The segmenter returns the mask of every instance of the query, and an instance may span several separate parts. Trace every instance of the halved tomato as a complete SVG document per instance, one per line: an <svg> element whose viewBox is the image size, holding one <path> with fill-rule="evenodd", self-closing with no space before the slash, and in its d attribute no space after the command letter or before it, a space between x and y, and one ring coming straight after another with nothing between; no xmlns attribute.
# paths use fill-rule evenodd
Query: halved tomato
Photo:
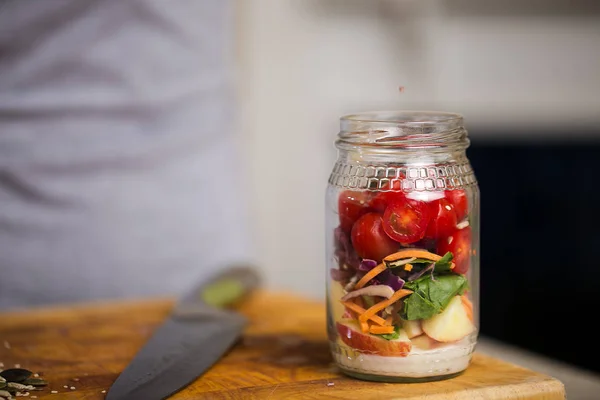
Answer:
<svg viewBox="0 0 600 400"><path fill-rule="evenodd" d="M434 239L442 237L446 237L453 233L456 228L457 222L457 217L454 206L447 198L442 198L429 203L431 210L431 219L428 225L425 233L425 237Z"/></svg>
<svg viewBox="0 0 600 400"><path fill-rule="evenodd" d="M371 209L380 213L384 213L388 205L397 202L406 201L406 195L402 192L379 192L371 199L370 204Z"/></svg>
<svg viewBox="0 0 600 400"><path fill-rule="evenodd" d="M367 192L347 190L340 193L338 200L338 209L341 229L345 232L350 233L355 222L363 215L369 211L369 204L370 196Z"/></svg>
<svg viewBox="0 0 600 400"><path fill-rule="evenodd" d="M453 254L454 260L453 260L456 265L452 272L464 274L469 270L471 247L471 227L467 227L457 230L446 238L439 238L436 253L443 256L446 252L450 252Z"/></svg>
<svg viewBox="0 0 600 400"><path fill-rule="evenodd" d="M405 244L409 244L417 241L423 238L429 222L431 213L429 205L421 201L408 199L404 197L396 199L388 205L383 216L383 229L388 236L398 242Z"/></svg>
<svg viewBox="0 0 600 400"><path fill-rule="evenodd" d="M446 197L454 207L458 223L464 220L468 213L468 201L466 191L461 189L456 190L452 190L446 191Z"/></svg>
<svg viewBox="0 0 600 400"><path fill-rule="evenodd" d="M382 217L379 213L370 212L360 217L353 226L351 236L351 240L355 251L360 257L380 261L386 256L398 250L399 244L386 235L383 229Z"/></svg>

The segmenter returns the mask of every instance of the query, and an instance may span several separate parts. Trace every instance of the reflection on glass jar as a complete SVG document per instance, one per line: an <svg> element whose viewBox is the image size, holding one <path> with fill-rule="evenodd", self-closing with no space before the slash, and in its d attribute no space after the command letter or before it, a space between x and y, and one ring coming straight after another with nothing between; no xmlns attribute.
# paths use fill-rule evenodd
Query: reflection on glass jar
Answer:
<svg viewBox="0 0 600 400"><path fill-rule="evenodd" d="M457 375L468 367L477 340L479 291L479 192L476 180L466 155L469 140L460 115L440 112L372 112L343 117L336 145L339 156L331 174L327 191L327 289L328 333L335 362L346 374L362 379L382 381L425 381L443 379Z"/></svg>

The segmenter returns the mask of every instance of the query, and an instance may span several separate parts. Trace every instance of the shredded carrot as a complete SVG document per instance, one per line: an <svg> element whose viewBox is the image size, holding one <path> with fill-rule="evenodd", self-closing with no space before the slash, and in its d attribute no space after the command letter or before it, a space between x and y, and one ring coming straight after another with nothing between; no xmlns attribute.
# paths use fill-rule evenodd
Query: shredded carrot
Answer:
<svg viewBox="0 0 600 400"><path fill-rule="evenodd" d="M389 334L394 332L395 331L394 326L378 326L374 325L370 327L369 332L369 333L376 334Z"/></svg>
<svg viewBox="0 0 600 400"><path fill-rule="evenodd" d="M363 308L350 301L345 301L347 302L342 302L342 303L345 307L358 314L359 315L361 315L367 311ZM370 319L371 320L377 324L382 326L385 325L385 320L377 315L373 315Z"/></svg>
<svg viewBox="0 0 600 400"><path fill-rule="evenodd" d="M386 262L391 262L407 258L422 258L434 261L439 261L442 257L436 254L420 249L412 249L408 248L395 253L388 255L382 260ZM454 269L455 265L454 263L451 263L451 269Z"/></svg>
<svg viewBox="0 0 600 400"><path fill-rule="evenodd" d="M388 262L395 261L400 259L413 258L422 258L434 261L437 261L443 257L438 255L422 249L417 249L407 248L386 256L383 260Z"/></svg>
<svg viewBox="0 0 600 400"><path fill-rule="evenodd" d="M464 306L472 311L473 309L473 305L469 298L467 296L463 295L461 296L461 300L464 305Z"/></svg>
<svg viewBox="0 0 600 400"><path fill-rule="evenodd" d="M406 265L405 263L404 270L409 271L411 271L413 268L412 264L408 263Z"/></svg>
<svg viewBox="0 0 600 400"><path fill-rule="evenodd" d="M400 299L414 292L407 289L400 289L393 294L391 298L380 302L374 305L364 312L359 315L359 321L366 321L372 318L378 312L393 304Z"/></svg>
<svg viewBox="0 0 600 400"><path fill-rule="evenodd" d="M372 279L376 277L378 274L382 272L387 268L385 264L382 263L373 268L358 281L355 286L355 289L359 289L361 288Z"/></svg>
<svg viewBox="0 0 600 400"><path fill-rule="evenodd" d="M390 316L386 318L385 322L385 326L389 326L392 325L393 318Z"/></svg>
<svg viewBox="0 0 600 400"><path fill-rule="evenodd" d="M370 329L370 325L366 321L364 322L360 322L361 331L364 333L369 333Z"/></svg>
<svg viewBox="0 0 600 400"><path fill-rule="evenodd" d="M470 309L466 308L467 317L469 318L471 322L474 322L473 313L472 309Z"/></svg>

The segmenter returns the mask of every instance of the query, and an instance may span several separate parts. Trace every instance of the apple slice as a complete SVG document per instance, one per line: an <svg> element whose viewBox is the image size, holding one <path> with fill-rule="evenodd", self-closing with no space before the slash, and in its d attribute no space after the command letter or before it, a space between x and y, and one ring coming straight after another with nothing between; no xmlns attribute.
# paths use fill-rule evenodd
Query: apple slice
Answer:
<svg viewBox="0 0 600 400"><path fill-rule="evenodd" d="M340 320L344 315L346 311L344 305L340 303L340 299L346 294L343 287L340 283L335 281L331 281L329 288L329 299L332 315L333 320L336 321Z"/></svg>
<svg viewBox="0 0 600 400"><path fill-rule="evenodd" d="M404 330L400 330L398 339L390 340L383 339L377 335L373 335L368 333L362 333L357 323L353 320L347 320L336 321L336 327L341 340L347 345L357 351L366 353L375 354L381 356L387 356L406 357L411 349L411 342Z"/></svg>
<svg viewBox="0 0 600 400"><path fill-rule="evenodd" d="M444 345L444 344L435 340L424 334L411 339L411 342L413 346L413 349L429 350L437 348Z"/></svg>
<svg viewBox="0 0 600 400"><path fill-rule="evenodd" d="M423 333L420 320L403 320L402 323L402 327L403 329L406 333L409 339L411 339L420 335Z"/></svg>
<svg viewBox="0 0 600 400"><path fill-rule="evenodd" d="M422 327L424 332L430 337L441 342L451 342L460 340L475 330L475 326L471 321L469 317L468 312L462 301L460 296L455 296L441 313L430 318L422 321Z"/></svg>

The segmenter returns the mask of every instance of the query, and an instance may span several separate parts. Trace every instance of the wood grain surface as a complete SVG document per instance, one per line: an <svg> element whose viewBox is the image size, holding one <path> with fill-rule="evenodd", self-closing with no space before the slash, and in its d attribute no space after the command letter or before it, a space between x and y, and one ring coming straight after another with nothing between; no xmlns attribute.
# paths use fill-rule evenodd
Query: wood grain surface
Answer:
<svg viewBox="0 0 600 400"><path fill-rule="evenodd" d="M240 342L217 364L191 385L173 396L172 400L211 399L417 399L421 400L520 399L552 400L565 398L563 384L556 379L476 353L472 364L466 372L458 377L440 382L403 384L372 383L353 379L340 374L332 363L325 332L325 309L323 304L288 294L257 293L239 309L250 318L251 323ZM103 399L109 387L158 324L167 316L172 302L166 299L69 306L0 314L0 361L6 369L18 364L39 374L51 383L44 390L29 393L40 399Z"/></svg>

